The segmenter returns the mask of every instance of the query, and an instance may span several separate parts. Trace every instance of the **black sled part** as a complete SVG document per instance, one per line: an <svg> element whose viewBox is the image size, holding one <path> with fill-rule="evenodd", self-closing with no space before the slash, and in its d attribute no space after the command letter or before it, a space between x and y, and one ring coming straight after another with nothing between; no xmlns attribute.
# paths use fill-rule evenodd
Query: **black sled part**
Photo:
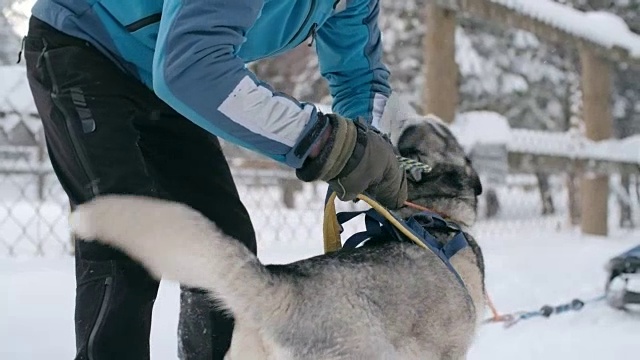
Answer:
<svg viewBox="0 0 640 360"><path fill-rule="evenodd" d="M628 285L629 280L633 280L640 281L640 245L639 245L611 259L607 264L606 268L609 274L606 286L606 294L609 305L617 309L626 310L630 310L629 305L640 305L640 292L629 290ZM625 285L616 285L621 281Z"/></svg>

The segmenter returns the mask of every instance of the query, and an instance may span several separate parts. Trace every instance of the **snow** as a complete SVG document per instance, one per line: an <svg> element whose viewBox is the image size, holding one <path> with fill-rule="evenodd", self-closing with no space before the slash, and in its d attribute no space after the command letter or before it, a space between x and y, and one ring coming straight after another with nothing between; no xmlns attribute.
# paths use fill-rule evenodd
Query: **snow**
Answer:
<svg viewBox="0 0 640 360"><path fill-rule="evenodd" d="M576 297L587 298L599 294L605 279L603 265L607 260L635 244L640 233L620 235L606 239L581 236L571 233L541 233L532 228L521 232L481 239L487 262L488 288L496 305L504 312L519 310L535 310L545 304L563 303ZM74 287L72 259L0 260L0 284L5 294L0 300L0 358L16 360L37 359L68 359L73 357L73 301ZM584 307L581 312L559 315L555 318L525 320L509 330L497 324L483 325L468 360L501 359L537 360L572 359L588 360L633 358L640 348L637 338L640 322L639 316L620 313L601 304ZM178 286L171 282L163 282L155 306L151 339L152 360L177 359L175 350L178 309ZM259 252L263 261L269 263L284 263L317 254L321 251L320 239L308 240L297 239L286 243L272 243L260 242Z"/></svg>
<svg viewBox="0 0 640 360"><path fill-rule="evenodd" d="M499 311L536 310L543 305L565 303L577 297L584 299L600 295L605 281L604 265L612 257L638 244L640 231L627 232L617 229L615 210L610 217L612 233L608 238L586 236L566 226L566 191L554 194L557 215L539 217L539 193L523 189L532 177L509 177L507 186L496 189L503 208L496 219L480 221L475 232L485 254L488 289ZM36 189L28 188L29 201L24 201L24 183L35 183L24 177L0 180L0 232L20 257L0 259L0 359L71 359L74 351L73 317L74 293L73 259L66 254L69 248L65 219L67 207L53 202L39 203L33 200ZM508 359L529 360L591 360L636 358L639 351L640 315L620 313L601 303L585 307L582 311L545 319L538 318L525 321L508 330L497 324L483 325L468 360ZM577 134L543 132L510 128L505 116L485 110L460 114L451 129L467 149L477 144L504 144L510 151L582 158L597 158L640 163L640 135L622 140L590 141ZM323 186L316 190L314 201L298 198L299 207L294 210L280 207L280 191L265 185L261 188L241 187L240 191L257 230L260 258L267 263L286 263L322 253L321 209L317 200L324 195ZM568 33L608 48L621 47L635 57L640 57L640 36L632 34L620 17L604 12L585 13L548 0L489 0L541 21ZM0 119L0 128L8 133L26 115L30 129L39 125L23 65L0 67L0 112L9 113ZM481 74L485 90L498 95L530 91L525 78L514 76L500 80L502 56L488 62L475 50L469 37L458 28L456 58L464 75ZM176 359L176 331L179 301L177 284L163 281L155 304L151 342L152 360ZM385 51L397 55L395 76L402 82L419 86L422 78L408 72L402 77L402 69L418 69L420 46L404 46L419 38L420 19L411 24L393 20L389 26L399 31L385 32ZM541 71L522 60L522 73L558 82L563 72ZM516 32L515 48L535 48L539 39L526 32ZM396 3L410 13L417 13L414 3ZM33 167L31 163L16 163L14 168ZM331 112L330 105L318 105L323 112ZM347 234L356 231L352 226L347 226ZM552 178L552 187L557 190L556 181ZM42 251L47 257L35 258Z"/></svg>
<svg viewBox="0 0 640 360"><path fill-rule="evenodd" d="M22 114L31 114L37 112L32 97L27 80L25 67L21 65L13 65L11 66L0 66L0 111L15 111Z"/></svg>
<svg viewBox="0 0 640 360"><path fill-rule="evenodd" d="M17 125L22 121L27 126L31 132L37 132L41 126L38 118L36 109L26 76L26 71L23 65L13 65L11 66L0 66L0 130L8 133Z"/></svg>
<svg viewBox="0 0 640 360"><path fill-rule="evenodd" d="M508 120L501 115L494 112L484 111L473 111L460 114L455 121L450 127L451 131L455 134L459 142L469 150L473 145L486 144L506 144L510 141L511 131Z"/></svg>
<svg viewBox="0 0 640 360"><path fill-rule="evenodd" d="M459 114L450 128L464 147L468 150L479 144L504 144L508 151L521 153L567 157L575 159L595 159L640 164L640 134L623 139L611 139L600 141L593 141L580 135L567 132L553 132L510 128L508 121L504 116L493 112L485 111L475 111Z"/></svg>
<svg viewBox="0 0 640 360"><path fill-rule="evenodd" d="M640 58L640 36L631 32L624 21L616 15L605 12L583 12L550 0L489 0L493 2L502 5L519 13L530 17L575 36L579 37L607 48L619 47L628 51L632 57Z"/></svg>
<svg viewBox="0 0 640 360"><path fill-rule="evenodd" d="M575 298L588 299L601 294L606 277L604 266L609 259L638 244L640 231L628 232L612 227L612 234L607 238L581 235L579 231L561 225L566 212L561 202L557 216L543 218L531 215L538 207L538 194L534 191L517 190L501 196L509 195L518 201L506 201L498 219L480 222L475 232L485 255L488 289L498 309L504 313L522 310L530 311L539 309L543 305L565 303ZM0 359L24 360L31 359L73 359L74 345L73 322L74 289L73 262L72 257L58 255L45 258L0 258L0 285L4 295L0 297ZM582 311L560 315L549 319L537 318L523 321L508 330L497 324L483 325L468 360L518 359L523 360L591 360L633 358L640 349L637 336L640 326L640 315L624 314L599 303L585 307ZM269 199L279 199L279 193L265 189L260 197L245 187L240 190L258 233L258 253L264 263L286 263L322 253L321 228L321 212L316 198L322 198L324 186L315 190L309 185L305 190L307 196L298 203L308 205L304 209L292 210L273 205L265 211L265 204L280 204ZM151 338L152 360L176 360L176 330L178 315L178 285L172 282L162 282L155 306ZM29 213L19 210L17 217L30 218ZM360 229L347 226L347 235ZM59 228L57 232L64 233L67 229ZM617 220L612 212L611 223ZM567 194L555 193L562 198Z"/></svg>
<svg viewBox="0 0 640 360"><path fill-rule="evenodd" d="M314 105L318 110L319 111L325 114L329 114L333 112L332 109L331 105L325 104L316 103Z"/></svg>

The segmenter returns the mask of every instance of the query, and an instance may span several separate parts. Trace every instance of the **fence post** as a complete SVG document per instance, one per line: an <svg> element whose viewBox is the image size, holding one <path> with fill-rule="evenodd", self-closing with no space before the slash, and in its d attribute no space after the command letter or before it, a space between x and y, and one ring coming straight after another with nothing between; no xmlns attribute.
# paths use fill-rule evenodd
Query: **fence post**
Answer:
<svg viewBox="0 0 640 360"><path fill-rule="evenodd" d="M588 139L597 141L611 138L613 125L611 98L612 89L611 80L611 66L606 60L596 55L592 50L585 46L579 48L582 71L583 116L585 125L585 132ZM607 236L608 232L608 212L609 180L608 175L595 175L585 174L582 179L581 190L581 227L583 233L587 234Z"/></svg>
<svg viewBox="0 0 640 360"><path fill-rule="evenodd" d="M457 22L455 11L444 8L433 2L429 2L426 6L426 25L427 29L423 39L424 65L423 105L422 112L435 114L448 123L453 123L458 102L458 70L455 58L455 35Z"/></svg>

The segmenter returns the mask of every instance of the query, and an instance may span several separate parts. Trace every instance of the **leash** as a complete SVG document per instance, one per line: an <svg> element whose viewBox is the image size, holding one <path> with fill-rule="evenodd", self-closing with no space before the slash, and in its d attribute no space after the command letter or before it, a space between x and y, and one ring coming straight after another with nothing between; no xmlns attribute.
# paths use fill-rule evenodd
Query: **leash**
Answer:
<svg viewBox="0 0 640 360"><path fill-rule="evenodd" d="M405 201L404 204L406 206L420 211L431 212L439 215L444 218L448 217L444 214L440 212L434 210L417 204L407 201Z"/></svg>
<svg viewBox="0 0 640 360"><path fill-rule="evenodd" d="M606 294L601 295L587 300L574 299L570 302L554 306L550 305L544 305L539 310L527 311L522 311L506 314L501 314L496 307L488 292L485 292L485 301L491 312L492 316L482 322L484 324L499 323L503 323L505 328L510 328L521 321L539 317L549 318L553 315L557 315L573 311L574 312L580 311L587 305L594 304L606 300ZM429 172L433 169L429 165L418 162L414 160L398 156L398 160L405 171L417 171ZM421 211L425 211L435 213L443 217L447 215L428 208L405 200L405 206Z"/></svg>
<svg viewBox="0 0 640 360"><path fill-rule="evenodd" d="M492 314L492 317L488 319L483 321L483 323L498 322L507 322L512 320L513 319L513 315L504 315L500 314L491 298L487 292L485 290L485 300L487 305L490 309Z"/></svg>
<svg viewBox="0 0 640 360"><path fill-rule="evenodd" d="M426 164L404 157L400 156L396 156L400 164L401 169L410 172L419 171L424 173L428 173L432 171L432 167L430 165ZM408 201L404 201L404 205L411 208L416 210L429 212L437 214L442 217L446 219L447 215L429 208Z"/></svg>
<svg viewBox="0 0 640 360"><path fill-rule="evenodd" d="M490 306L494 316L483 321L483 324L498 323L504 323L504 328L509 328L515 325L521 321L539 317L549 318L553 315L557 315L573 311L576 312L582 310L586 305L593 304L606 300L606 295L604 294L593 298L585 300L583 300L576 298L569 302L554 306L550 305L543 305L540 309L531 311L521 311L503 315L499 315L492 303Z"/></svg>
<svg viewBox="0 0 640 360"><path fill-rule="evenodd" d="M502 315L497 309L489 294L485 291L485 299L487 306L491 309L492 316L481 323L486 324L503 323L505 328L510 328L521 321L539 317L548 318L555 315L582 310L586 305L598 303L607 299L605 294L586 300L574 299L570 302L554 306L550 305L544 305L540 309L531 311L520 311ZM323 229L324 251L328 253L337 251L343 248L340 235L342 231L335 205L335 200L338 195L334 192L329 192L325 202ZM442 258L443 250L434 249L426 244L405 224L384 207L366 195L360 194L356 198L365 202L385 219L392 224L395 230L399 231L418 246L426 250L431 250ZM397 158L402 169L409 172L419 171L426 173L432 171L432 166L407 158L398 155ZM436 214L443 218L447 218L445 214L405 200L404 205L411 208L421 211ZM452 267L447 258L442 260L465 286L458 273ZM355 212L347 215L346 221L364 212Z"/></svg>

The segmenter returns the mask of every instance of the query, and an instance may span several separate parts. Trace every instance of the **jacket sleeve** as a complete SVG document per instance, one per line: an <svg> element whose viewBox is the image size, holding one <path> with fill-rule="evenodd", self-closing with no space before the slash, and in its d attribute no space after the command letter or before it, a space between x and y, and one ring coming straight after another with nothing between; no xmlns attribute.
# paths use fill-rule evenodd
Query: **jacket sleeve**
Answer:
<svg viewBox="0 0 640 360"><path fill-rule="evenodd" d="M237 51L245 39L244 35L256 20L263 6L263 0L165 0L153 64L153 89L158 96L184 116L206 130L226 140L255 151L295 168L301 167L317 135L326 125L319 122L314 105L301 103L283 94L274 92L267 84L261 82L246 68L243 60L237 56Z"/></svg>
<svg viewBox="0 0 640 360"><path fill-rule="evenodd" d="M377 128L387 99L392 91L388 82L389 71L382 61L382 52L381 34L378 24L379 5L378 0L342 0L336 2L335 14L318 29L316 36L316 49L319 59L319 66L322 76L327 80L333 100L333 111L343 116L350 118L362 117L370 124Z"/></svg>

